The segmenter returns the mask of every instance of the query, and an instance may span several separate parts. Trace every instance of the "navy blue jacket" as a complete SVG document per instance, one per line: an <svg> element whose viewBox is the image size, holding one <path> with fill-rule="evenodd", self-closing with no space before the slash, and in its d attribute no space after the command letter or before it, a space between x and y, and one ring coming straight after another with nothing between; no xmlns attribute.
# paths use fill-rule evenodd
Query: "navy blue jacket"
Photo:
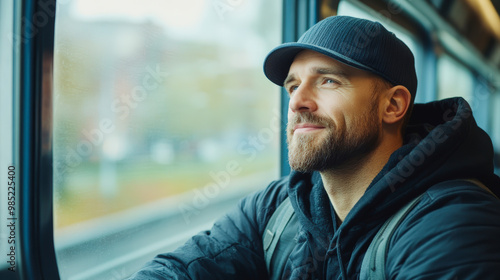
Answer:
<svg viewBox="0 0 500 280"><path fill-rule="evenodd" d="M493 193L500 197L500 180L493 172L493 149L489 136L476 125L469 106L462 98L456 98L425 104L416 104L406 134L406 144L391 155L389 161L372 182L365 193L338 228L333 209L324 189L319 174L293 172L288 176L272 183L265 189L243 199L234 210L218 220L210 231L203 232L191 238L187 243L171 253L159 255L133 276L132 279L268 279L262 244L262 233L275 208L289 195L300 223L297 235L297 243L285 266L285 279L358 279L364 254L374 236L385 220L413 198L423 193L423 198L398 228L390 243L386 264L387 279L500 279L500 201L486 190L463 180L436 185L440 182L457 179L477 179L487 186Z"/></svg>

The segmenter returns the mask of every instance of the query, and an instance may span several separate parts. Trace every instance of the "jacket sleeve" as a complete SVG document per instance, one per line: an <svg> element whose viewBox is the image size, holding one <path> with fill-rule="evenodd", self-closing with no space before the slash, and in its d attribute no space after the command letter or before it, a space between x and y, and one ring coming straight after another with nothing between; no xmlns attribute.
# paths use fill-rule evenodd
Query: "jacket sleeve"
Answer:
<svg viewBox="0 0 500 280"><path fill-rule="evenodd" d="M429 190L417 207L402 223L391 240L387 257L386 270L388 279L500 279L500 214L500 200L483 190L476 187L466 186L435 190Z"/></svg>
<svg viewBox="0 0 500 280"><path fill-rule="evenodd" d="M161 254L157 256L129 279L137 280L166 279L264 279L268 278L262 245L262 233L267 222L277 206L286 196L286 190L283 186L283 180L274 182L267 188L242 199L234 209L216 221L211 230L202 232L194 236L183 245L171 253Z"/></svg>

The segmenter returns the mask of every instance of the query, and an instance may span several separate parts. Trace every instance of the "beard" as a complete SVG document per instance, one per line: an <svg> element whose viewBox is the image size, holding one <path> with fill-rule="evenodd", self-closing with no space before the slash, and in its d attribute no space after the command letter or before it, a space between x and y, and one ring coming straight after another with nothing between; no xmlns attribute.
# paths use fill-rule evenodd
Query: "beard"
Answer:
<svg viewBox="0 0 500 280"><path fill-rule="evenodd" d="M379 137L381 129L378 114L378 103L372 102L368 111L362 115L355 117L350 128L342 127L336 127L334 123L331 119L324 117L315 115L309 112L298 113L294 115L287 125L287 138L289 163L292 169L302 172L323 171L331 169L338 169L346 166L353 165L375 149L379 143ZM325 128L318 132L294 134L294 129L295 125L305 122L323 126Z"/></svg>

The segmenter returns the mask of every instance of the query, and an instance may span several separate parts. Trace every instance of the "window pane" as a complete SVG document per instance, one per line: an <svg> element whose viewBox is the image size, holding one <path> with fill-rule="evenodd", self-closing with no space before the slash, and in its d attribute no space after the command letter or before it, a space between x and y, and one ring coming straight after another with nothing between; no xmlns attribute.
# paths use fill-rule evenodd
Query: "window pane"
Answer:
<svg viewBox="0 0 500 280"><path fill-rule="evenodd" d="M442 54L438 59L437 64L438 97L440 99L459 96L464 97L467 101L471 102L473 92L474 80L471 72L464 66L446 54Z"/></svg>
<svg viewBox="0 0 500 280"><path fill-rule="evenodd" d="M75 0L60 2L56 19L54 117L54 158L55 240L60 272L63 279L121 279L159 252L172 249L192 234L207 227L245 194L264 187L278 176L279 150L279 89L265 78L262 72L262 61L269 50L280 43L281 34L280 1L193 0L189 1L121 1Z"/></svg>

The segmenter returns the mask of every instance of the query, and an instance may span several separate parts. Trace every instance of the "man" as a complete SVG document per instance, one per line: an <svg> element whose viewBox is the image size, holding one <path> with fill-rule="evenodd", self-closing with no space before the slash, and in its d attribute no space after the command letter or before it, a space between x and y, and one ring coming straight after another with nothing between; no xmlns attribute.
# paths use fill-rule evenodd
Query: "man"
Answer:
<svg viewBox="0 0 500 280"><path fill-rule="evenodd" d="M287 132L290 165L294 171L288 176L272 183L266 189L243 199L235 210L217 221L211 230L195 236L183 246L172 253L159 255L131 279L268 279L262 237L267 224L278 206L289 196L299 224L292 251L285 261L280 279L355 279L360 277L363 258L374 236L386 220L414 198L421 195L421 199L396 229L390 241L385 263L386 277L390 279L500 279L500 201L495 196L500 196L500 178L493 174L493 149L488 135L477 126L467 103L459 98L413 106L417 84L413 56L407 46L379 23L355 18L338 16L328 18L316 24L295 43L286 43L271 51L264 63L265 74L272 82L285 87L290 96Z"/></svg>

